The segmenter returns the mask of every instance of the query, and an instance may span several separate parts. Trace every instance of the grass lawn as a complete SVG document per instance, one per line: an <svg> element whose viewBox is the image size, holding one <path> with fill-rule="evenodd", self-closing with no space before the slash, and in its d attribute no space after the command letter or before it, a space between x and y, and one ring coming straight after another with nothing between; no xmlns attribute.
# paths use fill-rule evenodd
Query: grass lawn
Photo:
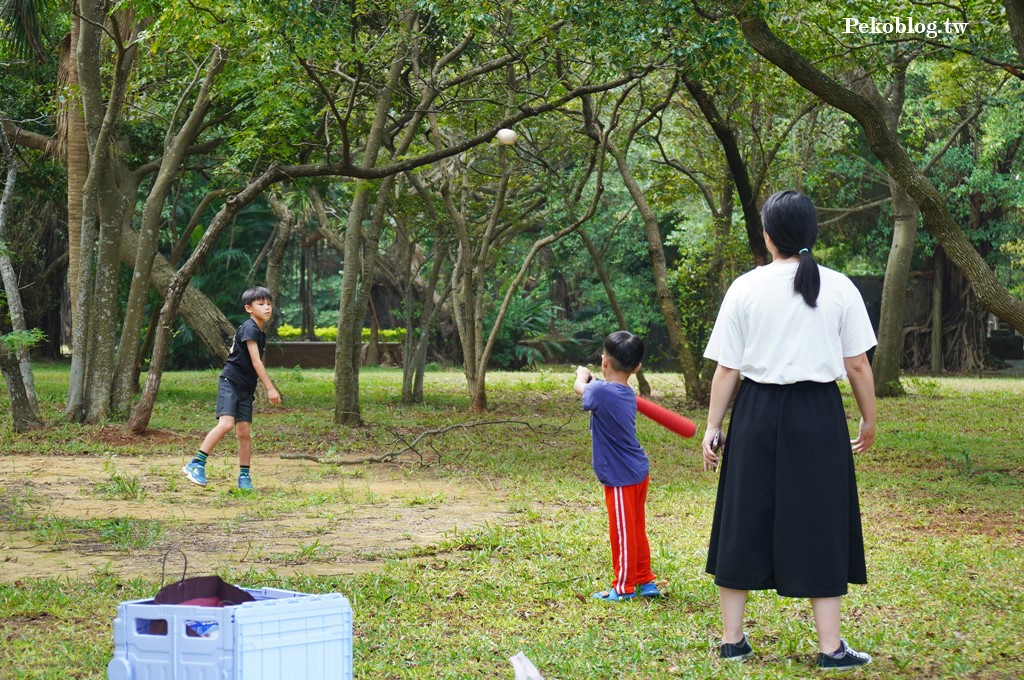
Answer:
<svg viewBox="0 0 1024 680"><path fill-rule="evenodd" d="M0 448L0 678L105 678L117 602L153 595L161 582L161 561L189 557L191 574L215 570L236 584L346 594L353 609L356 678L512 678L508 657L522 650L548 678L814 678L815 637L808 602L752 593L746 628L758 656L745 664L723 665L716 657L719 622L716 588L703 570L717 477L702 471L697 440L684 440L641 418L638 431L652 462L648 523L655 571L667 582L667 600L610 605L590 600L590 593L607 587L611 575L603 494L590 469L587 421L572 391L572 370L489 374L490 414L471 416L463 376L450 370L427 373L425 405L400 406L401 373L387 368L362 372L362 414L368 426L352 432L333 428L332 372L293 369L271 372L286 400L283 409L259 408L253 428L255 496L233 493L234 439L225 440L211 458L211 486L201 489L184 481L179 469L214 421L215 371L165 374L149 437L128 437L116 423L87 427L66 425L60 418L67 382L66 366L42 365L35 375L49 429L22 436L12 435L5 402ZM848 677L903 678L1014 678L1024 676L1024 417L1024 380L952 378L908 379L909 396L880 402L879 436L873 449L857 458L870 583L844 597L844 635L854 647L873 653L876 662ZM465 428L425 437L396 463L337 466L339 461L396 451L427 430L484 420L516 421ZM649 374L656 400L702 424L706 414L682 406L680 381L672 374ZM320 456L330 463L280 458L280 454ZM846 385L842 386L850 414L856 411Z"/></svg>

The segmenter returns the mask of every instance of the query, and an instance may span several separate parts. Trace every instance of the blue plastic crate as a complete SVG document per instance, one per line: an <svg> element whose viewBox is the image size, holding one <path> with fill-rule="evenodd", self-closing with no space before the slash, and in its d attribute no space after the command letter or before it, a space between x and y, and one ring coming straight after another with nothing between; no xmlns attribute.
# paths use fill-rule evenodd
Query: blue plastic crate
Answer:
<svg viewBox="0 0 1024 680"><path fill-rule="evenodd" d="M353 676L352 638L352 611L348 600L340 594L312 595L272 588L245 589L256 601L228 607L207 607L155 604L151 599L120 602L114 624L115 655L108 665L108 680L283 680L293 678L307 680L351 680Z"/></svg>

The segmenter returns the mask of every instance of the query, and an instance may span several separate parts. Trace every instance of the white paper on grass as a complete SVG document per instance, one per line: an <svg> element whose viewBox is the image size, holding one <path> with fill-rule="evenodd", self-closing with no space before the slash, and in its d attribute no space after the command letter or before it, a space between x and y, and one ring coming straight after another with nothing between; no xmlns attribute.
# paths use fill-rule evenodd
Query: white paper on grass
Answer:
<svg viewBox="0 0 1024 680"><path fill-rule="evenodd" d="M515 672L514 680L545 680L531 661L521 652L509 659Z"/></svg>

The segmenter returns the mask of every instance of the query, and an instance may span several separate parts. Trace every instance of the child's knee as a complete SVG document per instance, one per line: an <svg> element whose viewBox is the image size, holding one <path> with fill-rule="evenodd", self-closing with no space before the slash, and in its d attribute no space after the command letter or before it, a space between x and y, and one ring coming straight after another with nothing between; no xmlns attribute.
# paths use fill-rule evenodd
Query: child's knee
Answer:
<svg viewBox="0 0 1024 680"><path fill-rule="evenodd" d="M243 440L249 440L251 436L251 427L250 423L246 422L239 422L236 426L236 438Z"/></svg>

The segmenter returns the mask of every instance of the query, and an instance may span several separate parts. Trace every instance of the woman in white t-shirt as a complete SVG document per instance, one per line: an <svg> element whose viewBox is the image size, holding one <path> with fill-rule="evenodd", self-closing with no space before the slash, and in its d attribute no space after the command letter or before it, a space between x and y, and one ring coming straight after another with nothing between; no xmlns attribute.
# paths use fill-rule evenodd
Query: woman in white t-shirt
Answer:
<svg viewBox="0 0 1024 680"><path fill-rule="evenodd" d="M782 191L768 198L761 211L766 245L774 261L736 278L724 298L704 356L718 362L712 385L707 427L702 446L705 470L722 464L706 569L719 587L723 624L721 658L740 661L754 654L742 628L748 590L774 589L782 596L810 598L819 640L818 667L842 669L870 663L871 656L851 649L840 636L840 599L850 583L867 583L853 455L870 447L874 440L876 414L872 370L865 352L877 343L861 296L848 277L817 264L811 252L818 230L815 208L807 197L795 191ZM851 443L837 380L848 377L861 417L858 436ZM715 443L723 440L722 421L735 394L735 401L721 461Z"/></svg>

